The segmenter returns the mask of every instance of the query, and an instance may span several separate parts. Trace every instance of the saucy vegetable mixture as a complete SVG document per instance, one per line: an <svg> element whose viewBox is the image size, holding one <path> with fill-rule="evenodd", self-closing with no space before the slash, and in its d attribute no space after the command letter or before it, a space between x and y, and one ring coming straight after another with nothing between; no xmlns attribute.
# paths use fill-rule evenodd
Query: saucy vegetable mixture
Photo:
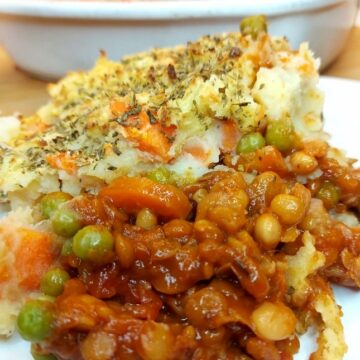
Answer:
<svg viewBox="0 0 360 360"><path fill-rule="evenodd" d="M358 203L360 188L359 171L350 167L344 167L325 156L327 144L321 141L312 141L295 145L286 131L278 131L284 124L279 123L279 128L266 129L265 138L259 133L250 134L239 141L237 162L225 157L223 161L232 171L211 171L194 184L179 188L171 184L161 168L143 177L121 177L103 189L98 196L83 195L73 198L62 191L45 195L40 202L42 217L50 219L55 233L64 238L58 265L47 272L41 279L42 298L26 303L18 318L18 330L25 339L33 342L34 359L108 360L113 359L229 359L290 360L299 348L298 335L306 330L309 325L316 324L319 330L318 349L311 359L323 359L329 346L326 331L343 331L340 324L328 324L322 309L334 302L328 280L354 287L360 284L359 269L356 260L360 250L360 232L330 217L329 212L342 212ZM296 181L296 176L309 174L318 168L324 173L319 179L302 184ZM259 173L250 177L238 168ZM334 311L340 316L340 310L334 305Z"/></svg>

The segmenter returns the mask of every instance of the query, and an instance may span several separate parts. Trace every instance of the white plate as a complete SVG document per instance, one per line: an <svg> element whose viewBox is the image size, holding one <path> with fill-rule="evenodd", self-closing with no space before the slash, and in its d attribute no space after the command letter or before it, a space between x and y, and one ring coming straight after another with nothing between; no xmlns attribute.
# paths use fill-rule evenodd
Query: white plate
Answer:
<svg viewBox="0 0 360 360"><path fill-rule="evenodd" d="M323 77L320 82L320 86L325 92L326 96L326 100L324 112L325 118L325 128L332 136L331 144L338 147L346 150L349 156L360 159L359 132L360 134L360 82L327 77ZM359 326L360 322L360 313L359 309L360 301L360 291L354 291L344 288L334 286L337 302L342 306L344 315L342 319L345 330L345 335L349 350L344 360L359 360L360 356ZM0 342L0 360L32 360L29 350L29 344L16 337L8 341ZM307 360L310 353L316 348L315 339L315 333L307 334L301 338L301 345L300 352L296 355L295 360Z"/></svg>
<svg viewBox="0 0 360 360"><path fill-rule="evenodd" d="M282 36L286 35L294 48L298 47L301 42L308 41L317 57L321 57L324 68L341 53L355 19L357 0L187 0L175 1L171 0L137 1L89 1L69 0L65 1L45 0L0 0L0 41L8 51L19 67L39 77L53 79L61 76L70 70L91 68L101 49L105 51L111 59L117 60L125 55L157 47L172 46L194 40L203 35L232 31L238 31L240 18L260 12L269 16L270 34Z"/></svg>

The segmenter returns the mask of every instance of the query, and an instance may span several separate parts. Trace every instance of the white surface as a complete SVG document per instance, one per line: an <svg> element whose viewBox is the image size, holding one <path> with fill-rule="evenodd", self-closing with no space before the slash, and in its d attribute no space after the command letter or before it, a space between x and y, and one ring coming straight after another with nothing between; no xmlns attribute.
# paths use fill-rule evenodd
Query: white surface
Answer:
<svg viewBox="0 0 360 360"><path fill-rule="evenodd" d="M202 35L238 30L240 18L251 14L263 13L269 16L271 34L288 37L293 47L297 48L300 42L308 41L317 56L321 57L324 67L334 60L343 47L350 29L355 21L357 0L225 0L147 1L121 2L30 0L0 0L0 40L20 67L29 72L43 78L55 78L63 75L70 70L90 68L99 54L99 49L105 50L110 58L118 59L125 55L155 47L172 46L196 39Z"/></svg>
<svg viewBox="0 0 360 360"><path fill-rule="evenodd" d="M347 150L347 154L360 159L359 132L360 134L360 82L325 77L321 79L320 86L325 92L326 96L326 100L324 112L325 118L325 128L332 136L331 144ZM345 328L345 335L349 350L344 360L359 360L360 356L359 326L360 322L360 313L359 309L360 301L360 291L354 291L336 286L334 287L337 301L342 307L344 315L342 320ZM16 337L6 342L0 342L0 360L32 360L29 350L29 344ZM296 355L295 360L307 360L310 354L315 348L315 332L302 337L300 352Z"/></svg>

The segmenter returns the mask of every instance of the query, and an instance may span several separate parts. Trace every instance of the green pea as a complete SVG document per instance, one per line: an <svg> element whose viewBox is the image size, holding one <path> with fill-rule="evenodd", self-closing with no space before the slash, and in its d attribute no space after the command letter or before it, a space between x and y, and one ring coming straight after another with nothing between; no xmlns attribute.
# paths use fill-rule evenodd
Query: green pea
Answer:
<svg viewBox="0 0 360 360"><path fill-rule="evenodd" d="M70 194L63 192L54 192L43 196L41 199L40 204L40 209L42 214L44 218L51 218L54 212L58 209L60 205L72 199L72 197Z"/></svg>
<svg viewBox="0 0 360 360"><path fill-rule="evenodd" d="M261 134L257 132L255 132L243 136L238 142L236 150L238 154L245 153L249 153L261 148L265 146L265 140Z"/></svg>
<svg viewBox="0 0 360 360"><path fill-rule="evenodd" d="M171 178L171 173L167 168L163 167L159 167L151 171L147 174L147 177L152 180L158 182L162 184L168 184Z"/></svg>
<svg viewBox="0 0 360 360"><path fill-rule="evenodd" d="M279 150L283 152L289 151L293 147L294 137L294 130L292 125L290 122L282 121L274 121L268 125L266 132L266 143L275 147Z"/></svg>
<svg viewBox="0 0 360 360"><path fill-rule="evenodd" d="M63 207L55 211L51 219L53 229L57 235L66 237L70 237L74 235L81 227L81 223L78 216L73 210L69 209Z"/></svg>
<svg viewBox="0 0 360 360"><path fill-rule="evenodd" d="M73 254L73 244L72 239L67 239L63 244L61 251L61 256L69 256Z"/></svg>
<svg viewBox="0 0 360 360"><path fill-rule="evenodd" d="M261 32L267 33L267 21L265 16L261 15L255 15L257 16L252 16L244 18L241 22L240 25L240 29L243 35L251 35L252 39L256 39Z"/></svg>
<svg viewBox="0 0 360 360"><path fill-rule="evenodd" d="M89 225L78 231L73 240L73 250L76 256L78 256L80 259L94 262L98 264L102 264L108 262L111 255L112 255L114 246L114 240L112 234L104 226L96 225Z"/></svg>
<svg viewBox="0 0 360 360"><path fill-rule="evenodd" d="M35 344L32 344L31 347L31 354L34 360L57 360L57 359L54 355L50 354L43 354L39 353L37 349L36 348Z"/></svg>
<svg viewBox="0 0 360 360"><path fill-rule="evenodd" d="M35 300L31 300L26 303L21 309L17 319L17 328L19 333L25 340L32 341L42 341L47 338L50 334L52 329L54 318L52 308L52 304L47 301Z"/></svg>
<svg viewBox="0 0 360 360"><path fill-rule="evenodd" d="M317 193L316 197L323 201L324 206L327 208L331 208L333 207L339 202L340 198L340 192L338 188L332 183L329 181L325 181L321 186Z"/></svg>
<svg viewBox="0 0 360 360"><path fill-rule="evenodd" d="M40 287L42 291L45 295L54 296L58 296L62 293L64 289L64 285L70 278L69 274L64 270L60 268L54 268L45 273L42 278L40 283Z"/></svg>

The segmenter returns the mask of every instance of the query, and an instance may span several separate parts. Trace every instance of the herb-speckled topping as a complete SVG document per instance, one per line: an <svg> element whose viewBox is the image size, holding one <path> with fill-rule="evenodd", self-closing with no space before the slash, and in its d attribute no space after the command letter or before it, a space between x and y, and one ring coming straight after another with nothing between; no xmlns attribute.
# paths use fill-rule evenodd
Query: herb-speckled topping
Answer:
<svg viewBox="0 0 360 360"><path fill-rule="evenodd" d="M206 36L195 42L169 49L157 49L125 58L120 62L112 62L102 55L91 72L72 72L58 83L49 87L51 102L39 110L36 114L21 121L21 131L10 143L0 146L0 190L5 198L8 193L36 184L38 190L45 192L59 186L58 180L73 176L79 180L84 176L94 177L106 182L121 174L140 172L159 163L172 164L182 154L184 146L189 140L201 136L214 126L221 128L223 122L232 121L240 134L253 131L270 121L275 121L283 117L290 117L299 132L303 132L304 124L311 123L315 130L319 130L322 96L316 89L316 63L305 45L297 52L291 51L285 39L271 37L264 33L256 39L236 33L216 36ZM293 103L292 95L301 91L303 95L303 101L312 100L305 106ZM52 183L39 185L44 175L52 177ZM276 102L276 112L272 107L272 102ZM273 99L275 93L279 97Z"/></svg>

